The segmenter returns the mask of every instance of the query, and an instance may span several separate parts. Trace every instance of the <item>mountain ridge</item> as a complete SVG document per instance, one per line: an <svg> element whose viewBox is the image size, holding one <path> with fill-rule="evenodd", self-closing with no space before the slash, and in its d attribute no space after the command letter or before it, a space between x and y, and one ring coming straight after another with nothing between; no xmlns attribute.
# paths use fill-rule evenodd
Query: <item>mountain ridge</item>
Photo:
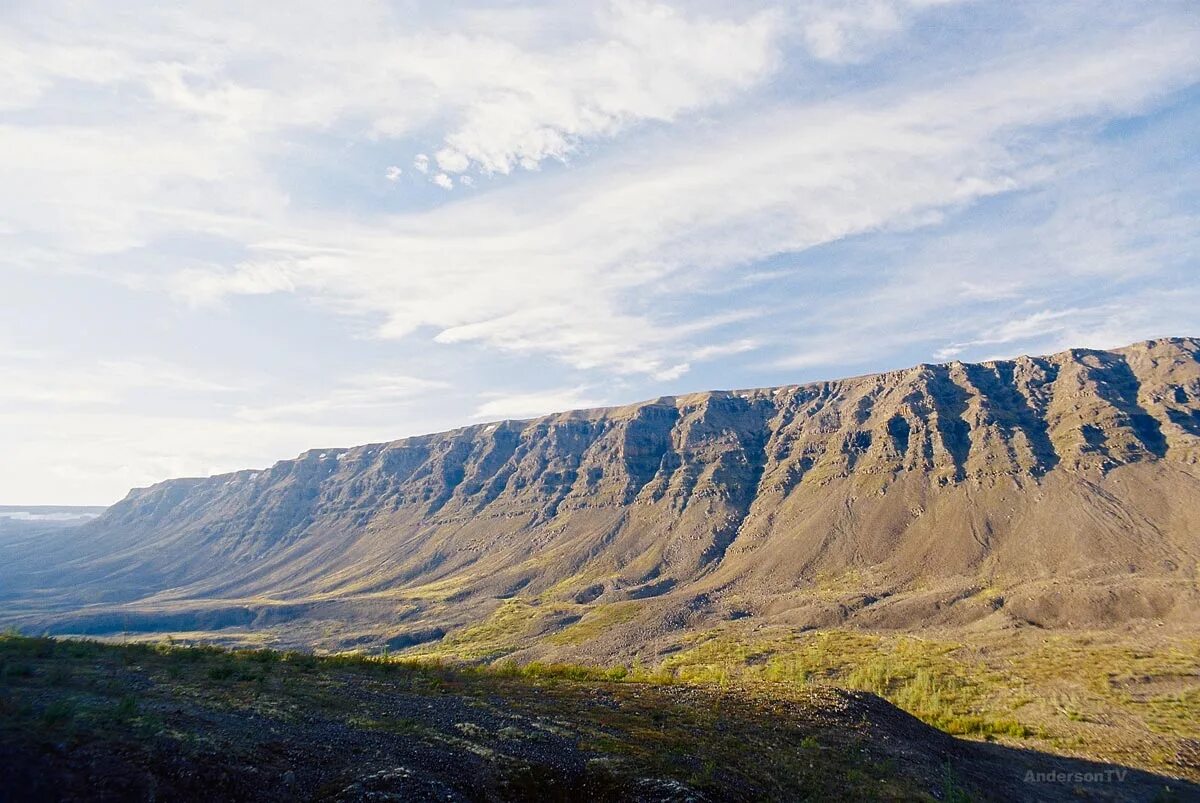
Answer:
<svg viewBox="0 0 1200 803"><path fill-rule="evenodd" d="M1074 348L1041 356L1022 355L1009 359L991 359L972 363L955 360L939 363L924 362L903 368L825 380L770 386L702 390L678 394L670 394L628 403L585 408L577 408L533 417L496 419L435 432L409 436L389 441L382 441L348 447L316 447L304 450L296 458L279 460L274 465L305 459L309 456L402 445L427 439L509 425L527 424L563 416L592 417L632 410L652 405L667 405L700 397L759 393L792 390L872 379L884 380L903 377L917 371L934 371L938 369L971 366L989 368L1026 361L1049 360L1067 356L1078 358L1090 355L1121 354L1144 346L1148 348L1176 345L1197 349L1198 337L1163 337L1149 339L1123 347L1111 349ZM240 469L213 475L170 478L148 486L133 488L123 501L136 494L169 483L185 483L261 473L272 467L260 469Z"/></svg>
<svg viewBox="0 0 1200 803"><path fill-rule="evenodd" d="M740 614L805 626L844 623L904 627L979 622L1057 626L1153 619L1193 623L1200 509L1200 340L1165 337L1109 351L1084 349L973 364L956 361L799 385L680 394L633 404L478 424L384 443L309 451L265 469L172 480L137 490L49 550L48 560L12 559L0 571L18 622L67 631L99 618L136 613L152 626L158 613L178 625L227 602L240 627L275 626L310 641L314 605L373 644L449 631L495 613L498 599L554 599L580 605L637 604L638 616L613 630L612 645L639 639L632 628L660 634ZM978 596L993 587L1021 588L1026 599ZM570 625L548 620L548 632Z"/></svg>

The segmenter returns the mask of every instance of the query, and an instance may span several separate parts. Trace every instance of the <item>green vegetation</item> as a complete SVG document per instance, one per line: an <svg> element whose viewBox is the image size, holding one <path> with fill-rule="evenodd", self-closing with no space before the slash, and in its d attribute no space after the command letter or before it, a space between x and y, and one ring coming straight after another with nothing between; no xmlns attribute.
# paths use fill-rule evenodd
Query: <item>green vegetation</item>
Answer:
<svg viewBox="0 0 1200 803"><path fill-rule="evenodd" d="M994 715L988 703L988 690L1006 681L1003 676L980 663L968 663L951 655L958 646L910 637L887 638L859 633L830 631L800 636L787 635L775 640L759 640L749 643L719 631L700 635L694 646L665 660L662 667L686 682L759 682L803 684L824 683L875 693L937 728L957 735L1026 737L1030 731L1013 717Z"/></svg>
<svg viewBox="0 0 1200 803"><path fill-rule="evenodd" d="M173 644L108 644L0 636L0 749L20 759L9 781L29 793L47 776L79 788L58 788L69 796L86 797L95 782L123 790L123 797L195 798L326 799L352 787L423 799L456 788L471 798L485 782L500 799L624 799L633 784L651 784L647 789L695 789L713 799L929 799L926 779L937 767L921 761L922 742L896 741L872 746L870 736L889 714L866 705L846 709L835 693L795 698L785 703L745 691L719 692L699 686L629 682L636 674L624 668L604 670L557 664L450 665L437 660L351 654L326 656ZM904 751L905 761L894 760L889 750Z"/></svg>
<svg viewBox="0 0 1200 803"><path fill-rule="evenodd" d="M580 645L600 636L615 626L631 621L638 613L641 607L638 602L631 601L593 606L581 620L557 633L547 637L546 642L557 645Z"/></svg>
<svg viewBox="0 0 1200 803"><path fill-rule="evenodd" d="M568 726L579 749L619 766L631 765L702 788L719 788L729 777L711 766L714 754L736 763L738 748L716 724L736 710L752 732L750 721L843 687L871 692L945 732L1069 755L1082 755L1185 775L1197 773L1186 748L1200 738L1200 644L1179 639L1146 649L1113 637L1027 634L971 643L844 631L807 632L727 627L689 636L684 647L653 666L592 667L553 661L518 662L505 658L526 635L537 630L548 606L508 599L484 623L452 633L430 653L396 655L352 653L329 655L159 643L118 645L0 636L0 720L43 734L47 740L109 738L114 733L167 736L191 748L206 750L204 736L174 724L166 698L233 715L253 715L295 725L316 712L358 732L472 747L473 755L489 755L507 744L540 744ZM528 719L501 722L484 734L464 718L439 729L426 722L424 709L397 711L388 706L363 706L355 697L365 689L470 699L472 707L490 711L498 697L513 711L528 709ZM557 643L569 646L592 639L628 618L636 606L604 606L558 633ZM809 727L788 736L790 761L837 752L839 762L854 740ZM686 764L687 772L672 770L681 753L703 746ZM588 722L578 722L581 703Z"/></svg>
<svg viewBox="0 0 1200 803"><path fill-rule="evenodd" d="M1036 631L982 635L968 641L846 631L797 632L784 628L750 630L737 623L683 636L682 647L656 665L593 669L546 661L519 668L505 657L534 643L564 652L587 644L636 617L641 608L638 602L585 606L544 600L509 599L482 623L454 631L439 643L422 646L411 658L500 665L511 676L600 680L620 679L652 684L711 684L720 688L769 686L768 694L787 695L811 686L836 686L876 693L926 723L954 735L1030 745L1066 754L1087 755L1175 772L1194 772L1186 757L1188 740L1200 739L1200 641L1178 640L1144 645L1112 635L1048 634ZM817 586L834 593L846 583L862 583L862 577L825 577ZM554 621L579 613L582 618L555 631ZM989 587L981 595L999 593Z"/></svg>
<svg viewBox="0 0 1200 803"><path fill-rule="evenodd" d="M843 631L796 633L782 629L748 635L733 627L700 633L690 638L685 649L665 659L658 671L683 682L786 686L834 685L878 694L921 720L951 734L1036 745L1071 754L1084 753L1176 772L1196 772L1185 756L1189 740L1200 739L1200 642L1183 640L1139 649L1114 636L1005 634L971 643Z"/></svg>
<svg viewBox="0 0 1200 803"><path fill-rule="evenodd" d="M530 644L564 617L575 617L579 620L543 638L546 643L555 646L579 646L601 636L609 630L634 619L641 609L641 604L633 601L599 605L590 605L548 600L544 597L535 599L514 598L505 600L483 621L455 630L435 644L423 646L414 654L418 657L470 662L495 661Z"/></svg>
<svg viewBox="0 0 1200 803"><path fill-rule="evenodd" d="M492 660L512 652L519 646L522 637L544 612L527 601L515 598L503 601L489 618L478 624L461 629L446 636L430 653L449 656L468 661Z"/></svg>

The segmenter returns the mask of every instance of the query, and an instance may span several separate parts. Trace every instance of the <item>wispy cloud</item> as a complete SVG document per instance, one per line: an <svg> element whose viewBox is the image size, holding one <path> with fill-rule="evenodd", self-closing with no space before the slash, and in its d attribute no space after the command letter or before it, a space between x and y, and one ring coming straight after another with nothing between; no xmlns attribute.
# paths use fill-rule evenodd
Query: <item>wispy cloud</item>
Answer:
<svg viewBox="0 0 1200 803"><path fill-rule="evenodd" d="M514 417L671 392L683 385L747 386L946 357L1102 343L1189 324L1196 300L1195 89L1200 76L1200 25L1188 2L1064 4L907 0L757 1L737 6L634 1L401 7L369 0L231 6L137 2L113 9L54 0L0 10L0 183L16 190L0 194L0 337L37 348L37 361L6 354L0 405L23 455L77 488L262 461L314 443L393 436L470 417ZM72 434L107 425L88 452L54 441L39 406L57 411ZM34 482L14 469L0 478L15 493ZM244 439L245 448L216 448L219 438ZM171 436L162 434L181 420L198 422ZM129 454L122 469L104 450Z"/></svg>
<svg viewBox="0 0 1200 803"><path fill-rule="evenodd" d="M863 58L882 40L901 31L915 14L929 8L961 1L957 0L869 0L865 2L850 1L837 3L801 3L796 11L804 42L815 58L837 62L848 62Z"/></svg>
<svg viewBox="0 0 1200 803"><path fill-rule="evenodd" d="M474 418L491 419L526 418L562 411L600 406L604 403L601 397L594 395L585 387L575 387L526 392L507 393L495 392L488 392L481 395L482 400L474 412Z"/></svg>
<svg viewBox="0 0 1200 803"><path fill-rule="evenodd" d="M464 95L462 107L448 111L456 120L435 155L437 166L447 173L463 173L474 166L485 173L508 173L517 168L535 169L546 159L564 161L589 139L611 136L639 121L671 121L682 113L720 103L765 77L774 65L782 15L765 10L741 21L691 16L667 5L631 0L620 0L597 12L598 27L591 37L540 53L520 52L480 39L450 42L475 63L480 85Z"/></svg>
<svg viewBox="0 0 1200 803"><path fill-rule="evenodd" d="M125 359L102 359L92 364L48 361L28 355L21 359L10 352L0 364L0 405L48 405L79 408L116 405L129 399L132 394L148 390L162 390L191 394L222 394L236 391L233 386L201 377L177 365L157 360L142 362Z"/></svg>
<svg viewBox="0 0 1200 803"><path fill-rule="evenodd" d="M313 246L354 243L354 256L269 254L297 291L338 300L343 308L385 316L380 335L399 338L428 325L439 329L438 343L475 342L510 351L551 354L580 369L601 367L659 375L684 361L688 349L638 297L670 303L671 286L680 271L728 270L772 254L803 251L857 234L922 227L975 200L1039 184L1052 170L1051 153L1023 151L1023 130L1117 109L1132 110L1162 92L1189 80L1200 61L1196 29L1151 25L1042 54L1037 66L1019 58L938 86L884 99L876 92L717 127L699 142L652 151L642 159L603 163L530 186L514 187L367 228L339 226L336 235L315 230L300 236ZM225 280L232 293L241 279Z"/></svg>
<svg viewBox="0 0 1200 803"><path fill-rule="evenodd" d="M347 419L357 418L364 410L375 408L393 408L419 396L445 390L450 387L447 382L393 374L371 374L351 377L329 392L283 403L257 407L244 407L238 410L237 418L249 421L285 420L301 420L332 413Z"/></svg>

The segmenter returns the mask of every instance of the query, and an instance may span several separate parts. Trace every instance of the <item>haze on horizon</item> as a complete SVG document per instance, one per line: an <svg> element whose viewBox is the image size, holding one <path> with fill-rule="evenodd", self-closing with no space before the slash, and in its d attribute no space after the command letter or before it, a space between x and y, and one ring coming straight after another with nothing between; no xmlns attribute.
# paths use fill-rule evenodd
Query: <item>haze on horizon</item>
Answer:
<svg viewBox="0 0 1200 803"><path fill-rule="evenodd" d="M17 0L0 10L0 436L7 449L0 504L110 504L135 485L264 465L310 448L375 442L469 423L711 388L771 386L954 358L973 360L1076 346L1110 347L1161 335L1193 335L1200 301L1200 18L1194 2L1005 2L982 0L813 0L809 2L608 2L568 4L348 2L99 4Z"/></svg>

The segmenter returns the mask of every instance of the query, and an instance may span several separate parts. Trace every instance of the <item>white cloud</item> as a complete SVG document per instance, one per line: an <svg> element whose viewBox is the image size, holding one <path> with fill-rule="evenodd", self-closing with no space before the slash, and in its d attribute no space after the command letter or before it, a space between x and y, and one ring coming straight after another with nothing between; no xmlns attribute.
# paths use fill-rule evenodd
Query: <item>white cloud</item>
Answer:
<svg viewBox="0 0 1200 803"><path fill-rule="evenodd" d="M741 338L731 342L714 344L698 348L692 351L690 356L692 360L701 361L748 352L757 349L761 344L759 340L752 338Z"/></svg>
<svg viewBox="0 0 1200 803"><path fill-rule="evenodd" d="M936 350L933 354L934 358L940 362L953 360L963 353L964 348L956 346L948 346Z"/></svg>
<svg viewBox="0 0 1200 803"><path fill-rule="evenodd" d="M474 342L512 352L550 354L578 368L669 376L686 360L693 331L674 328L652 312L656 300L668 303L683 271L725 270L773 254L807 249L855 234L920 227L982 197L1035 185L1053 174L1054 151L1023 151L1022 128L1063 122L1081 115L1134 109L1195 74L1200 58L1196 28L1151 26L1041 54L1036 64L1023 58L928 89L894 95L877 93L768 114L712 130L697 142L649 150L640 158L598 163L536 184L482 195L422 213L392 219L387 227L338 225L333 233L310 227L295 235L303 254L270 253L297 291L336 301L341 309L386 317L380 335L401 338L429 325L442 343Z"/></svg>
<svg viewBox="0 0 1200 803"><path fill-rule="evenodd" d="M210 271L196 268L183 270L172 279L172 289L175 294L194 304L212 303L230 295L257 295L293 291L296 287L290 275L290 265L285 262L242 262L229 271Z"/></svg>
<svg viewBox="0 0 1200 803"><path fill-rule="evenodd" d="M446 190L452 190L454 187L454 182L451 177L444 173L439 173L430 180L436 185Z"/></svg>
<svg viewBox="0 0 1200 803"><path fill-rule="evenodd" d="M392 165L387 168L385 172L385 178L391 182L395 182L399 180L403 173L402 169L398 166Z"/></svg>
<svg viewBox="0 0 1200 803"><path fill-rule="evenodd" d="M133 395L144 390L159 389L192 395L233 392L236 388L227 384L198 376L176 365L161 360L103 359L93 362L51 362L43 356L19 357L6 351L4 363L0 367L0 409L29 405L52 405L59 408L85 408L116 405L130 400Z"/></svg>
<svg viewBox="0 0 1200 803"><path fill-rule="evenodd" d="M772 362L772 367L792 372L809 370L815 368L858 363L878 355L883 344L861 335L855 339L848 338L846 333L853 331L849 321L834 321L827 327L830 331L817 335L810 335L803 338L801 347L786 350L783 355Z"/></svg>
<svg viewBox="0 0 1200 803"><path fill-rule="evenodd" d="M382 2L130 5L119 15L102 5L48 1L31 13L0 12L1 185L19 190L0 195L0 297L46 308L46 327L73 333L80 349L59 372L15 366L0 399L23 423L7 428L24 458L79 473L62 487L236 467L312 445L396 436L430 420L447 427L479 389L498 382L488 351L534 359L504 361L537 376L502 376L511 398L480 398L480 416L523 415L597 403L595 395L655 392L703 361L745 353L793 371L823 365L831 372L905 351L1023 349L1075 339L1085 344L1189 325L1196 294L1149 291L1196 246L1194 201L1183 195L1190 175L1151 186L1072 184L1075 174L1116 169L1106 153L1079 144L1097 139L1100 123L1151 108L1200 75L1200 32L1185 3L1020 4L1010 28L976 30L1009 18L983 6L953 10L966 45L939 33L932 0L835 0L785 4L608 4L405 8ZM130 354L179 320L277 331L278 343L300 351L342 334L346 364L292 386L229 391L189 383L190 367L153 381L86 355L94 332L132 330ZM95 294L113 326L75 319L54 293L14 293L61 271L143 295L136 328L114 295ZM981 231L956 228L961 211L985 198L1053 186L1073 194ZM417 152L413 172L472 193L380 192L379 160ZM194 426L182 414L157 418L120 406L157 397L208 399L207 418ZM380 364L396 365L400 376L448 376L454 387L360 386L355 379ZM881 240L896 249L851 263L830 263L830 253ZM86 449L52 439L52 416L30 411L53 404L67 434L91 439ZM202 334L179 360L219 364ZM235 376L272 375L280 367L263 355L239 355L255 367ZM328 426L347 410L379 418L379 426ZM739 358L721 368L776 378ZM18 494L30 486L15 468L1 478ZM551 161L570 167L503 178ZM219 303L237 294L261 296L250 305ZM938 236L900 235L925 226ZM78 412L104 404L104 418Z"/></svg>
<svg viewBox="0 0 1200 803"><path fill-rule="evenodd" d="M900 32L915 13L931 7L956 3L963 0L840 0L840 2L802 3L797 10L798 21L804 41L812 55L819 59L836 62L847 62L859 59L886 38Z"/></svg>
<svg viewBox="0 0 1200 803"><path fill-rule="evenodd" d="M446 172L464 172L471 164L488 173L508 173L518 167L533 169L547 159L566 160L586 139L611 136L639 120L669 121L686 112L720 103L764 78L777 62L776 41L781 32L780 15L764 11L741 21L689 16L667 5L631 0L618 0L599 13L600 28L594 37L540 54L522 53L479 40L461 43L483 75L480 86L455 113L459 119L435 157Z"/></svg>
<svg viewBox="0 0 1200 803"><path fill-rule="evenodd" d="M344 420L360 416L363 411L375 408L391 408L411 401L419 396L445 390L450 387L446 382L397 374L375 373L349 377L328 393L282 403L253 407L244 407L238 410L237 418L248 421L301 420L331 413Z"/></svg>
<svg viewBox="0 0 1200 803"><path fill-rule="evenodd" d="M1072 346L1112 347L1147 338L1191 331L1190 313L1196 294L1193 262L1200 243L1194 216L1183 199L1172 197L1195 183L1192 165L1166 173L1147 171L1144 160L1160 158L1154 142L1131 141L1084 148L1048 184L1005 200L988 214L966 217L928 237L916 233L884 238L860 257L865 266L854 294L826 297L801 318L792 338L803 352L776 361L777 367L808 369L821 364L844 374L853 363L880 363L882 355L913 351L913 360L975 360L1059 351ZM1169 128L1158 135L1171 142L1179 133Z"/></svg>
<svg viewBox="0 0 1200 803"><path fill-rule="evenodd" d="M448 148L443 148L436 153L435 158L438 165L441 169L449 173L461 173L467 170L470 164L469 158L463 154Z"/></svg>
<svg viewBox="0 0 1200 803"><path fill-rule="evenodd" d="M340 425L309 421L301 423L216 419L210 416L158 415L128 415L116 410L71 412L35 410L20 417L0 416L0 437L6 444L8 459L0 471L6 501L22 504L110 504L124 496L130 487L142 487L172 477L206 476L248 468L259 468L322 444L331 446L381 441L420 431L422 425L413 420L414 429L406 432L401 421L385 427L358 426L349 421ZM40 434L29 438L26 427Z"/></svg>
<svg viewBox="0 0 1200 803"><path fill-rule="evenodd" d="M182 126L150 119L136 124L121 121L107 126L81 127L47 124L0 124L0 182L7 187L22 187L21 193L0 193L0 216L8 226L0 241L48 243L54 250L48 261L68 266L97 255L116 253L146 246L178 230L249 238L286 205L285 196L271 185L254 153L241 143L213 135L202 126Z"/></svg>
<svg viewBox="0 0 1200 803"><path fill-rule="evenodd" d="M1073 308L1061 310L1042 310L1017 319L1007 321L984 331L978 339L945 347L937 352L939 358L956 356L971 348L985 345L990 346L1034 339L1043 339L1060 334L1074 321L1078 319L1083 311Z"/></svg>
<svg viewBox="0 0 1200 803"><path fill-rule="evenodd" d="M1040 311L996 325L984 331L978 339L954 344L934 352L937 359L969 358L973 360L1009 359L1022 354L1048 354L1075 348L1111 349L1154 337L1186 335L1195 330L1191 315L1181 311L1200 302L1200 292L1193 288L1147 288L1131 294L1118 303L1107 302L1085 307Z"/></svg>
<svg viewBox="0 0 1200 803"><path fill-rule="evenodd" d="M474 418L493 419L527 418L576 409L598 407L604 403L596 397L589 395L586 387L573 387L531 392L506 393L486 393L481 397L485 400L477 408L474 414Z"/></svg>

